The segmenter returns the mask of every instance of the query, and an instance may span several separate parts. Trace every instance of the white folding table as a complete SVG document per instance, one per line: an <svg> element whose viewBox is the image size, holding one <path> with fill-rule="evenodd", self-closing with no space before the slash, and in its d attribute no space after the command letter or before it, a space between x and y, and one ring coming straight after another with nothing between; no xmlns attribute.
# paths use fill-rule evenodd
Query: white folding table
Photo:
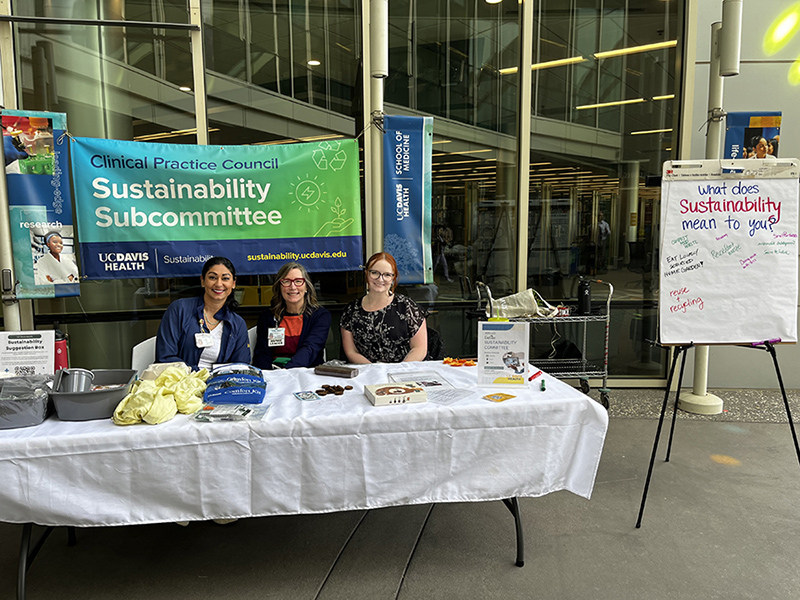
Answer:
<svg viewBox="0 0 800 600"><path fill-rule="evenodd" d="M540 391L541 377L523 389L477 388L475 367L450 367L437 362L365 365L354 380L317 376L310 368L267 372L269 412L262 421L202 423L182 414L161 425L116 426L109 420L62 422L54 415L36 427L0 431L0 521L51 526L109 526L223 518L332 512L424 503L503 500L517 522L517 564L522 565L522 538L517 499L566 490L590 498L609 420L602 406L561 381L543 374L547 391ZM364 384L389 382L389 374L435 371L456 388L469 390L469 395L450 405L428 403L373 407L363 394ZM292 393L320 388L323 384L352 385L355 389L310 402L298 400ZM516 397L497 404L481 397L491 392L506 392Z"/></svg>

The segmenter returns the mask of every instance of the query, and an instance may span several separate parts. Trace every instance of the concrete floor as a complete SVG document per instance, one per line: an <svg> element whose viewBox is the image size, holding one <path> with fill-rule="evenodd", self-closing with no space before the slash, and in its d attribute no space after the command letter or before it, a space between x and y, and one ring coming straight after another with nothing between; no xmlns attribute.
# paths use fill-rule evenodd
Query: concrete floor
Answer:
<svg viewBox="0 0 800 600"><path fill-rule="evenodd" d="M798 498L800 494L800 469L779 395L771 392L726 392L726 412L714 418L679 415L670 463L659 452L641 530L635 526L663 392L652 390L612 390L610 427L591 501L565 492L521 500L526 546L526 566L514 567L515 547L513 519L502 503L427 505L333 514L249 519L225 526L195 522L184 528L171 524L78 530L78 546L67 547L65 530L55 531L28 572L28 599L248 599L348 600L489 598L598 599L796 599L800 594ZM17 556L21 526L0 523L0 599L15 598ZM800 416L800 407L792 395L792 411ZM760 402L766 409L754 412L753 405Z"/></svg>

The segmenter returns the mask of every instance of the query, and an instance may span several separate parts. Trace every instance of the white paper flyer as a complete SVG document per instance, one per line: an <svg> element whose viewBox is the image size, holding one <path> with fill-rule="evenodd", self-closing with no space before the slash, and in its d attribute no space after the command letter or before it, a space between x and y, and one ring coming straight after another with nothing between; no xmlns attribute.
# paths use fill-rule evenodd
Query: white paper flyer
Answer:
<svg viewBox="0 0 800 600"><path fill-rule="evenodd" d="M0 377L8 377L47 374L53 374L55 366L55 339L53 330L37 330L32 331L0 332Z"/></svg>
<svg viewBox="0 0 800 600"><path fill-rule="evenodd" d="M478 343L478 384L484 386L492 385L513 386L525 385L529 359L529 324L525 322L504 322L491 321L487 322L479 322Z"/></svg>

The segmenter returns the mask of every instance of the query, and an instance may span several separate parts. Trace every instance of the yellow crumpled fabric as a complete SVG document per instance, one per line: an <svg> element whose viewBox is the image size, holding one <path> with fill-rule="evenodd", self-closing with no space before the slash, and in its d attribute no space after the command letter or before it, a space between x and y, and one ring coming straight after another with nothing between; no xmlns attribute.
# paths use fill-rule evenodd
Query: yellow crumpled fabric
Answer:
<svg viewBox="0 0 800 600"><path fill-rule="evenodd" d="M113 422L118 425L129 425L141 423L156 424L165 422L171 419L179 412L186 414L195 413L203 404L202 399L209 373L206 368L193 373L188 373L183 369L176 367L168 367L154 380L139 380L135 382L130 392L117 406L113 415Z"/></svg>

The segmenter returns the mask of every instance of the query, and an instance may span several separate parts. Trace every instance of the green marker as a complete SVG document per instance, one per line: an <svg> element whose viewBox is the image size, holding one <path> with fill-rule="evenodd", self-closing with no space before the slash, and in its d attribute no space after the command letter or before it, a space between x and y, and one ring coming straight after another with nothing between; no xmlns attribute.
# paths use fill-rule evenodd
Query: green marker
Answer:
<svg viewBox="0 0 800 600"><path fill-rule="evenodd" d="M541 391L545 391L546 390L546 386L544 378L541 382L540 389Z"/></svg>

